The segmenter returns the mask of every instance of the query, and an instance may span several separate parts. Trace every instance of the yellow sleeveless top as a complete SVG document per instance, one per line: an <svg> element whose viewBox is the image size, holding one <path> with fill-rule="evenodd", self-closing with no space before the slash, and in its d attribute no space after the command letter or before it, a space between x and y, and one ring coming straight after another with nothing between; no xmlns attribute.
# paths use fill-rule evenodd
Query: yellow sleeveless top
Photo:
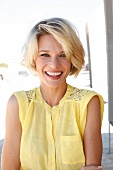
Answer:
<svg viewBox="0 0 113 170"><path fill-rule="evenodd" d="M100 99L101 111L101 118L103 114L104 103L102 96L93 91L81 89L78 89L69 85L68 85L66 93L57 106L51 107L45 102L41 94L39 87L34 89L27 92L23 91L15 92L14 94L18 100L19 106L19 116L22 126L22 132L20 148L20 159L21 165L20 170L79 170L85 163L85 158L83 148L83 138L86 120L87 112L87 107L88 103L93 96L97 95Z"/></svg>

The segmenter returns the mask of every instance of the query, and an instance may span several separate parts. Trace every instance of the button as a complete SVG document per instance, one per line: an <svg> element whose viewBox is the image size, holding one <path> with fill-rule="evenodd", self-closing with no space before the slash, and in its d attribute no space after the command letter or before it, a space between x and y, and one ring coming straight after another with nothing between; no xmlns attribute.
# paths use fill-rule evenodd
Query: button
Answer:
<svg viewBox="0 0 113 170"><path fill-rule="evenodd" d="M50 162L50 166L54 166L54 162Z"/></svg>
<svg viewBox="0 0 113 170"><path fill-rule="evenodd" d="M54 143L52 142L51 141L50 146L54 146Z"/></svg>

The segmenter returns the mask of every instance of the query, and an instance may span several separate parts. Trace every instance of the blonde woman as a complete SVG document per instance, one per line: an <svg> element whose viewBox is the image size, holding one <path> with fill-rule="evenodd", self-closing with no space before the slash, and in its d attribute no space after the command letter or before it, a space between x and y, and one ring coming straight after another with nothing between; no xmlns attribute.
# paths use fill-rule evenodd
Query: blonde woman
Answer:
<svg viewBox="0 0 113 170"><path fill-rule="evenodd" d="M2 170L95 170L102 169L101 164L102 150L101 127L104 103L101 95L93 91L84 89L80 89L67 84L66 79L68 75L78 75L84 64L84 50L73 26L69 21L61 18L51 18L40 22L35 25L30 32L24 50L24 59L26 66L40 78L40 86L28 91L23 91L15 92L10 98L7 105L6 122L6 131L2 153Z"/></svg>

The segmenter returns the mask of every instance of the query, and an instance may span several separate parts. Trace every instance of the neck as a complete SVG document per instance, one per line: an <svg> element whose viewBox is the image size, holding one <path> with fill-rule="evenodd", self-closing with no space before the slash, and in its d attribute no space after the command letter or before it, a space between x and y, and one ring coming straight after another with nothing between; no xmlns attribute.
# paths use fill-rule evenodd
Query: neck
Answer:
<svg viewBox="0 0 113 170"><path fill-rule="evenodd" d="M42 85L40 87L41 93L43 97L43 98L46 102L47 103L52 107L58 105L61 99L62 99L66 92L67 88L67 84L65 82L65 84L61 86L56 88L46 87Z"/></svg>

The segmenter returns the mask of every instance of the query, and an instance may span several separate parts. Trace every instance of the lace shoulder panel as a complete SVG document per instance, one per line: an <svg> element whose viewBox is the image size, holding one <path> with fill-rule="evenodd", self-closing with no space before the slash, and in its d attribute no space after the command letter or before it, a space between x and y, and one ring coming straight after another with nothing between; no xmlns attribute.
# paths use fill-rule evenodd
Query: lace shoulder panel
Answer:
<svg viewBox="0 0 113 170"><path fill-rule="evenodd" d="M29 102L36 97L36 90L34 89L32 90L25 91Z"/></svg>
<svg viewBox="0 0 113 170"><path fill-rule="evenodd" d="M79 89L74 87L73 93L71 93L68 99L74 100L77 101L81 100L84 95L89 91L85 89Z"/></svg>

